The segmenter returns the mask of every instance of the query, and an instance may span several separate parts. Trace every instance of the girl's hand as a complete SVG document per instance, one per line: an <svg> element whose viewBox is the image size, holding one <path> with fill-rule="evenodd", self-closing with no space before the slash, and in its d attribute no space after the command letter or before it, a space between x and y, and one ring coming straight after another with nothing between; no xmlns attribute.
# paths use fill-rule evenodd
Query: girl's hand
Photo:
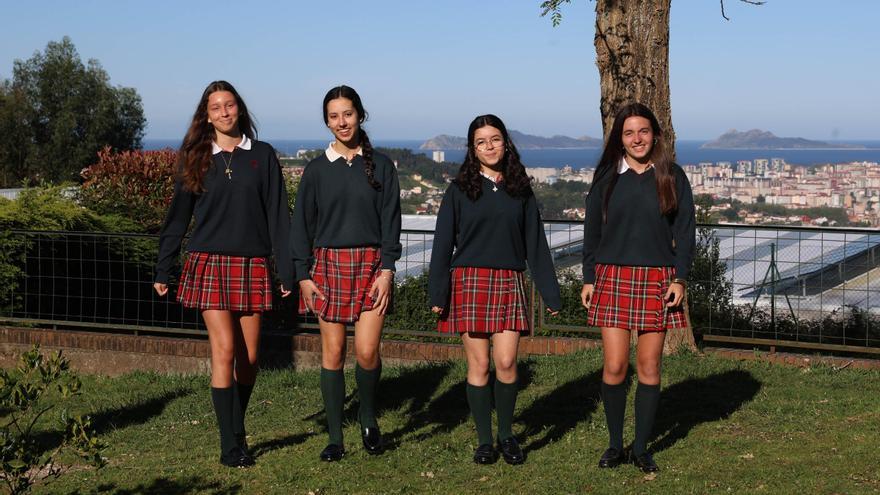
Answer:
<svg viewBox="0 0 880 495"><path fill-rule="evenodd" d="M314 282L310 279L305 279L299 282L300 291L307 307L312 312L314 312L314 298L316 297L322 300L326 299Z"/></svg>
<svg viewBox="0 0 880 495"><path fill-rule="evenodd" d="M394 273L390 270L382 270L381 274L374 282L370 290L370 297L374 300L373 309L377 310L379 315L384 315L387 309L390 298L391 287Z"/></svg>
<svg viewBox="0 0 880 495"><path fill-rule="evenodd" d="M291 292L290 290L286 290L283 284L280 286L281 297L284 298L290 296Z"/></svg>
<svg viewBox="0 0 880 495"><path fill-rule="evenodd" d="M546 308L550 316L556 316L559 314L559 310L555 310L555 311L548 307L549 308Z"/></svg>
<svg viewBox="0 0 880 495"><path fill-rule="evenodd" d="M594 290L594 284L584 284L581 293L581 300L582 304L585 308L589 308L592 297Z"/></svg>
<svg viewBox="0 0 880 495"><path fill-rule="evenodd" d="M168 290L167 284L156 282L153 286L155 290L159 296L164 296L167 294Z"/></svg>
<svg viewBox="0 0 880 495"><path fill-rule="evenodd" d="M671 282L663 298L667 301L666 307L675 307L679 306L682 302L684 298L685 292L685 286L677 282Z"/></svg>
<svg viewBox="0 0 880 495"><path fill-rule="evenodd" d="M437 306L433 306L431 309L432 312L438 314L442 313L443 309L443 308Z"/></svg>

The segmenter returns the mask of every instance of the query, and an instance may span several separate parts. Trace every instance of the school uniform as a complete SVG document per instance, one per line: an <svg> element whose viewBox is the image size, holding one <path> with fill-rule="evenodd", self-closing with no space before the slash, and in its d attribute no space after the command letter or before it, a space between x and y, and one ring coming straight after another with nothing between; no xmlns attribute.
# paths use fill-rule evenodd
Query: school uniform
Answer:
<svg viewBox="0 0 880 495"><path fill-rule="evenodd" d="M287 290L293 285L293 272L289 256L289 213L286 190L279 162L271 145L244 137L231 154L213 143L212 163L204 177L202 194L187 191L179 177L175 183L174 195L159 237L159 250L155 281L167 284L191 219L195 219L191 235L186 247L188 254L181 276L177 299L183 306L201 309L222 309L234 311L266 311L272 308L272 289L269 259L273 257L279 280Z"/></svg>
<svg viewBox="0 0 880 495"><path fill-rule="evenodd" d="M382 270L393 271L402 251L400 240L401 225L398 176L394 164L383 154L373 151L374 179L382 186L377 190L369 183L365 171L366 163L361 151L350 161L334 150L331 143L324 153L307 164L300 183L292 218L291 249L297 282L311 279L325 297L312 300L316 315L326 322L351 323L358 321L362 312L371 310L375 302L370 295L371 288ZM320 455L321 460L338 461L344 456L342 422L345 388L343 371L322 368L320 383L326 413L330 442ZM383 448L375 411L375 396L381 373L381 363L376 369L367 370L356 365L355 374L360 402L359 417L364 448L370 454L381 454ZM299 314L308 313L306 301L300 296Z"/></svg>
<svg viewBox="0 0 880 495"><path fill-rule="evenodd" d="M672 167L678 204L676 210L668 215L661 215L652 164L643 174L635 173L622 158L616 170L617 178L603 218L608 178L595 185L586 200L586 214L584 222L583 279L585 284L594 284L594 292L588 312L588 324L592 326L621 328L638 331L663 331L686 326L683 305L667 309L664 297L673 278L686 279L690 270L695 246L695 221L692 191L684 171L677 164Z"/></svg>

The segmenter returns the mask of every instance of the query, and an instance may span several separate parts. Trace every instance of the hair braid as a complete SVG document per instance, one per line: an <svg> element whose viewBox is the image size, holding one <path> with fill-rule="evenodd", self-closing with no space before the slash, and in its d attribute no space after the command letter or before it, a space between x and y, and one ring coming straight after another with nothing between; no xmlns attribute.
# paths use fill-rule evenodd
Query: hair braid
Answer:
<svg viewBox="0 0 880 495"><path fill-rule="evenodd" d="M361 126L359 129L359 138L365 164L365 173L369 183L374 189L378 191L382 189L382 185L375 179L375 163L373 160L373 148L365 130Z"/></svg>

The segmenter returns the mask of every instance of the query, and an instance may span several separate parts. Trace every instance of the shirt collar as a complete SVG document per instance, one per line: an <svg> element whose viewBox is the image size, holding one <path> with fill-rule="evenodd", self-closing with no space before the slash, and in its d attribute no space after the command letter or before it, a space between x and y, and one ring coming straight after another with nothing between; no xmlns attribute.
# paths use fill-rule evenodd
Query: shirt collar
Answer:
<svg viewBox="0 0 880 495"><path fill-rule="evenodd" d="M501 174L498 175L497 178L493 178L493 177L487 174L486 174L481 170L480 170L479 174L492 182L497 184L501 182L503 178Z"/></svg>
<svg viewBox="0 0 880 495"><path fill-rule="evenodd" d="M621 157L621 159L617 169L618 174L622 174L631 169L625 158L626 157ZM645 170L647 171L649 169L654 168L654 164L650 163Z"/></svg>
<svg viewBox="0 0 880 495"><path fill-rule="evenodd" d="M247 135L243 135L242 140L236 147L240 148L244 150L250 150L252 145L251 141ZM212 154L215 155L220 153L224 150L214 142L212 140Z"/></svg>
<svg viewBox="0 0 880 495"><path fill-rule="evenodd" d="M334 141L330 143L325 151L325 154L329 162L333 162L341 158L345 158L345 156L337 152L333 147ZM363 151L362 147L358 147L357 154L363 156ZM351 162L345 161L351 166Z"/></svg>

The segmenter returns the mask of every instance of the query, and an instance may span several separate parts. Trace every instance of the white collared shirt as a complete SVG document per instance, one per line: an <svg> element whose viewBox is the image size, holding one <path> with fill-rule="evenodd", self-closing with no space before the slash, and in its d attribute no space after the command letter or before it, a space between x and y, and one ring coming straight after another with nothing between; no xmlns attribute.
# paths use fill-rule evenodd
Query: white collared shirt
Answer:
<svg viewBox="0 0 880 495"><path fill-rule="evenodd" d="M352 162L348 160L345 156L337 152L333 147L334 141L330 143L325 151L325 155L329 162L333 162L340 158L344 158L349 167L352 165ZM362 147L359 146L356 154L363 156L363 152Z"/></svg>
<svg viewBox="0 0 880 495"><path fill-rule="evenodd" d="M617 170L618 174L623 174L631 168L625 158L626 157L622 157L618 166ZM646 172L649 169L654 167L654 163L650 163L645 169Z"/></svg>
<svg viewBox="0 0 880 495"><path fill-rule="evenodd" d="M251 141L247 135L243 135L242 140L236 147L240 148L244 150L250 150L252 145ZM224 151L216 142L212 141L212 155L218 154Z"/></svg>

